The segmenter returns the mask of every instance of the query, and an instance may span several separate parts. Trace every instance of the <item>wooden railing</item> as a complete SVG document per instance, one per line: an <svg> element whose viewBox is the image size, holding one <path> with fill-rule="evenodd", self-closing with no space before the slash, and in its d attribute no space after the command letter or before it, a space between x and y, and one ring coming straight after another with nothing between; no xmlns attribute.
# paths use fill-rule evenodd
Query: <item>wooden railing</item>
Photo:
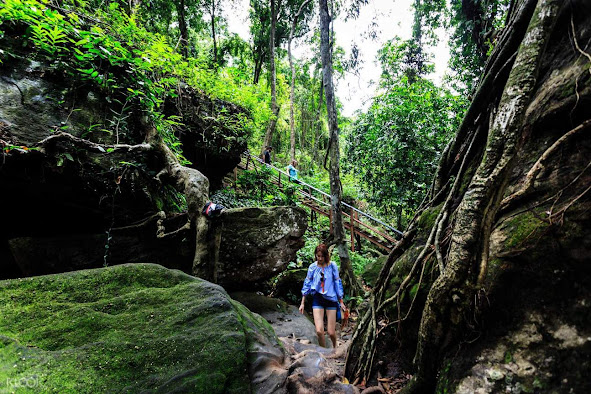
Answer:
<svg viewBox="0 0 591 394"><path fill-rule="evenodd" d="M330 228L331 234L333 224L330 200L331 196L325 192L300 180L295 181L290 179L289 175L284 171L272 165L264 163L262 159L245 152L242 156L241 161L234 172L234 182L236 182L238 170L258 170L263 167L271 168L272 174L271 181L282 190L285 184L291 182L297 186L297 196L299 201L313 212L329 217ZM345 202L341 202L345 229L349 231L350 235L351 250L355 250L355 236L362 237L389 253L397 242L395 236L401 236L402 232L374 217ZM388 235L388 231L396 235Z"/></svg>

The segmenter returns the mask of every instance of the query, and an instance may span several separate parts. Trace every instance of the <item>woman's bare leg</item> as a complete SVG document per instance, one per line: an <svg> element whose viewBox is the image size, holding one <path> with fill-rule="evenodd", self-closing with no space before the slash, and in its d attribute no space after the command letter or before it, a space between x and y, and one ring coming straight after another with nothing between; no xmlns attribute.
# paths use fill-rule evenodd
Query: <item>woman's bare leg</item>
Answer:
<svg viewBox="0 0 591 394"><path fill-rule="evenodd" d="M319 344L321 347L325 347L324 321L324 314L325 310L320 308L314 308L313 311L314 322ZM335 318L336 320L336 313ZM331 311L326 311L329 312Z"/></svg>
<svg viewBox="0 0 591 394"><path fill-rule="evenodd" d="M327 318L327 330L333 345L333 349L336 349L336 319L337 311L335 310L326 310Z"/></svg>

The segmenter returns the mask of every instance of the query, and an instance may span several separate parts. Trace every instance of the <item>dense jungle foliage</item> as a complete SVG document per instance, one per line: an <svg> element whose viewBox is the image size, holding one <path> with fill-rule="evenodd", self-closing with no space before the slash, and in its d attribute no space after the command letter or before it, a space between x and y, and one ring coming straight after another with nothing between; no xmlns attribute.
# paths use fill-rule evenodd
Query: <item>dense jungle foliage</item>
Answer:
<svg viewBox="0 0 591 394"><path fill-rule="evenodd" d="M65 73L74 84L99 86L115 108L113 118L88 126L88 134L99 140L104 133L125 139L127 113L137 110L150 117L168 145L182 157L179 138L180 118L166 115L163 107L164 101L177 97L182 86L188 85L212 97L226 100L245 110L244 114L216 114L219 130L212 130L228 142L226 148L247 144L253 153L260 152L266 128L272 118L269 64L270 4L253 0L248 15L251 37L241 37L228 29L228 17L234 4L212 0L172 2L164 0L145 2L95 1L6 0L0 12L0 31L16 30L23 33L27 47L52 63L56 73ZM426 189L438 157L460 119L466 104L465 92L472 86L468 81L450 77L456 91L432 83L433 60L429 52L438 41L432 30L444 23L460 32L466 31L466 21L458 9L459 2L452 2L452 17L446 17L445 4L414 2L415 18L413 38L405 41L393 36L378 53L382 71L377 93L369 109L350 118L339 117L343 141L344 195L347 200L369 201L374 212L401 227L411 217ZM290 161L289 151L293 148L300 173L308 183L327 190L329 174L323 169L328 145L327 115L323 92L316 8L309 1L291 0L279 4L274 45L276 49L276 99L279 110L276 132L272 136L275 164L282 168ZM451 59L458 76L476 75L483 63L474 64L464 60L474 57L478 49L469 37L458 36L453 39L463 48ZM291 74L286 49L287 44L308 47L311 53L303 60L294 58L294 118L295 140L291 148L289 115ZM337 35L333 50L333 64L337 82L360 65L354 58L346 59ZM357 3L335 2L332 7L337 18L355 17L362 5ZM500 18L500 8L492 3L481 10L488 20L482 34L490 34L489 25ZM3 49L0 60L5 62L21 54ZM277 203L276 198L263 197L267 204ZM289 203L289 196L281 198Z"/></svg>
<svg viewBox="0 0 591 394"><path fill-rule="evenodd" d="M372 7L369 0L2 0L0 11L0 93L9 92L0 108L0 173L8 185L2 207L29 215L0 234L0 262L43 240L61 264L79 252L61 253L56 241L74 243L82 235L107 267L118 249L145 259L180 260L186 272L217 284L273 287L282 280L296 283L313 260L317 243L328 243L346 289L345 301L355 309L356 324L343 355L344 376L356 387L395 383L408 392L476 392L482 382L492 391L533 392L550 386L574 392L588 361L589 249L588 155L589 105L589 3L584 0L412 0L412 27L409 35L384 37L373 20L348 55L335 21L359 18ZM231 250L221 239L236 222L222 222L233 213L245 214L243 227L252 231L253 217L244 211L295 211L302 232L286 234L294 244L289 258L271 256L272 272L265 279L219 282L220 252ZM335 91L370 60L378 64L371 99L349 117ZM229 208L287 205L306 208L236 209L217 217L201 214L209 200ZM270 144L272 165L244 171L236 169L240 156L254 162ZM450 59L444 76L435 73L435 55L445 36ZM381 41L375 60L363 57L363 39ZM268 253L260 240L246 241L241 234L231 236L242 247ZM9 274L13 278L38 274L19 259L19 270ZM356 214L373 215L374 230L383 240L359 230L371 220ZM281 220L260 215L262 234ZM143 256L119 240L148 244ZM284 174L288 163L297 166L297 179ZM291 287L287 299L297 303L300 289ZM538 372L516 366L518 360L527 360ZM96 222L78 229L79 220L88 216ZM43 190L51 175L60 180ZM53 227L69 213L59 232ZM36 110L57 116L37 117Z"/></svg>

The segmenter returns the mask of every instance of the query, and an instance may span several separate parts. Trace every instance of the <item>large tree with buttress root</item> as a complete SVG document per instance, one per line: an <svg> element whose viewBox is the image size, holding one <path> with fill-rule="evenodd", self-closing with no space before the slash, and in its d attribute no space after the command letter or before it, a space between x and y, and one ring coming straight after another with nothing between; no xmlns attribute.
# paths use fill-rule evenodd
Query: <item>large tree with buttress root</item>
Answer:
<svg viewBox="0 0 591 394"><path fill-rule="evenodd" d="M591 214L589 162L591 147L589 136L591 121L591 6L588 1L513 0L508 11L506 23L487 62L472 102L453 140L445 149L429 192L401 240L388 257L372 290L368 309L362 313L352 340L345 372L350 381L370 381L385 353L412 360L413 377L404 392L422 393L451 385L446 374L463 354L510 330L510 326L495 331L495 324L513 324L526 308L544 316L550 305L590 295L582 289L576 294L548 290L556 280L557 272L566 272L573 282L588 283L589 271L579 263L591 257L591 240L583 229L589 226ZM544 306L534 299L526 304L527 294L537 294L542 286L548 291ZM539 368L551 370L565 367L557 360ZM505 320L487 318L503 314Z"/></svg>

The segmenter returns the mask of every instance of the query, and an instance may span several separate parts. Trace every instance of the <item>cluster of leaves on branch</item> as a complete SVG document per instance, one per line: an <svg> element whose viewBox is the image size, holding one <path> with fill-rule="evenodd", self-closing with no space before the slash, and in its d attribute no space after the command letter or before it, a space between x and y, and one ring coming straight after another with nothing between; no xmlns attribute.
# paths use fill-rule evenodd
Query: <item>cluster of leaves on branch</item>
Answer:
<svg viewBox="0 0 591 394"><path fill-rule="evenodd" d="M452 74L447 80L455 90L467 95L475 89L482 73L487 59L495 45L497 37L504 26L509 7L510 0L453 0L446 2L441 0L429 1L415 0L413 4L414 12L413 39L408 42L412 49L407 56L409 60L419 66L423 64L425 56L424 46L435 46L439 40L437 33L438 29L444 27L450 31L451 36L448 42L450 47L451 57L449 63Z"/></svg>
<svg viewBox="0 0 591 394"><path fill-rule="evenodd" d="M407 74L408 65L402 65L410 46L398 40L392 40L383 47L379 55L383 70L380 81L381 93L376 96L367 112L360 115L351 125L347 133L346 158L345 163L347 170L356 174L365 186L367 199L382 208L382 213L396 219L396 224L402 227L405 218L411 215L420 203L430 185L430 180L436 168L439 156L458 125L465 105L465 100L444 88L439 87L429 80L413 73L413 82Z"/></svg>
<svg viewBox="0 0 591 394"><path fill-rule="evenodd" d="M248 110L251 117L242 117L236 127L252 130L264 123L269 116L268 109L260 103L266 101L268 96L264 89L242 82L240 70L229 68L223 71L211 70L202 59L184 57L170 45L166 36L147 31L138 20L137 14L121 6L116 2L109 2L106 10L81 1L70 3L65 1L58 7L47 0L6 0L0 11L0 38L4 37L5 33L20 26L26 26L24 41L33 51L32 55L45 60L57 71L63 72L71 78L99 88L109 100L125 103L132 110L139 110L149 115L166 142L180 155L179 141L174 134L178 119L174 117L165 117L161 111L165 98L175 98L180 84L186 83L213 97L229 100ZM19 55L4 50L0 59ZM227 124L236 124L235 120L228 120Z"/></svg>
<svg viewBox="0 0 591 394"><path fill-rule="evenodd" d="M452 29L452 35L449 42L451 51L450 67L454 74L453 80L459 81L455 85L456 90L468 93L472 92L476 87L485 64L496 43L496 39L504 25L509 6L510 0L451 0L448 24Z"/></svg>

